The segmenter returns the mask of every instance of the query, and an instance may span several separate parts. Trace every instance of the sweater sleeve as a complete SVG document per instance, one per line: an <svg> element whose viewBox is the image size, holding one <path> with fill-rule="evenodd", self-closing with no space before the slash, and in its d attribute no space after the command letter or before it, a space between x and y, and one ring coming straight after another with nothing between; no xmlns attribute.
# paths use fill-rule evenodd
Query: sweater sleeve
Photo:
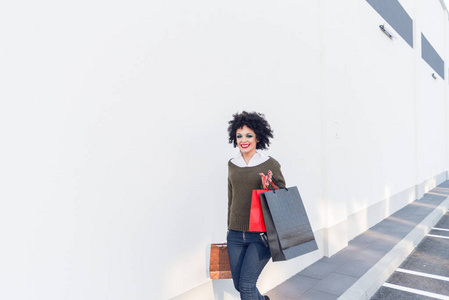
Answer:
<svg viewBox="0 0 449 300"><path fill-rule="evenodd" d="M276 171L273 170L273 177L272 179L274 183L277 187L281 189L286 187L286 183L282 173L280 164L278 163L277 162L277 167L278 167Z"/></svg>

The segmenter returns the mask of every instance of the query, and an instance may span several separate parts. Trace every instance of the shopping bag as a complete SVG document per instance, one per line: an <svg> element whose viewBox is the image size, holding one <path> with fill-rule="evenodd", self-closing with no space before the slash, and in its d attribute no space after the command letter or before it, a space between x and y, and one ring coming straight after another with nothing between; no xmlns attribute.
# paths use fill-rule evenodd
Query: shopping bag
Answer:
<svg viewBox="0 0 449 300"><path fill-rule="evenodd" d="M259 232L266 232L266 230L263 215L263 211L261 205L260 198L260 194L261 194L267 191L267 190L260 189L258 190L253 190L252 193L251 208L250 212L249 227L248 231Z"/></svg>
<svg viewBox="0 0 449 300"><path fill-rule="evenodd" d="M232 278L227 248L227 243L220 243L218 244L211 244L210 259L210 266L209 270L211 279L227 279Z"/></svg>
<svg viewBox="0 0 449 300"><path fill-rule="evenodd" d="M260 195L268 190L270 183L274 189L278 189L276 185L272 181L272 173L270 169L268 172L268 176L266 176L262 173L258 173L262 178L262 183L263 189L253 190L252 193L251 205L249 223L249 231L256 232L266 232L265 221L264 223L263 212L260 200Z"/></svg>
<svg viewBox="0 0 449 300"><path fill-rule="evenodd" d="M262 194L260 198L261 202L269 245L273 261L284 261L313 251L318 249L313 232L297 187L292 187L272 191L268 191Z"/></svg>

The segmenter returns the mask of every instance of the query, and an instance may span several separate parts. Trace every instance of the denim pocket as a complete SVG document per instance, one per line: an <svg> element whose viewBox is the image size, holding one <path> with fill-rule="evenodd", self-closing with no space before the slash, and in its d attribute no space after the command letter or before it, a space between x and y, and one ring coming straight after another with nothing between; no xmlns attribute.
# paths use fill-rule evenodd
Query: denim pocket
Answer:
<svg viewBox="0 0 449 300"><path fill-rule="evenodd" d="M264 247L268 247L268 241L266 233L260 233L260 236L264 245L266 246Z"/></svg>

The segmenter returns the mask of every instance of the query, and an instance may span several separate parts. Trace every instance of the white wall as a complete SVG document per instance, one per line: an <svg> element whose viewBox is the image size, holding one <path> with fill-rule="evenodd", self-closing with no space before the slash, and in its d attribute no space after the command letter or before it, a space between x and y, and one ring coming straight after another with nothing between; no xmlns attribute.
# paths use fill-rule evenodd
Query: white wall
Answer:
<svg viewBox="0 0 449 300"><path fill-rule="evenodd" d="M227 184L227 160L237 153L227 142L227 122L236 111L255 110L265 113L276 134L269 152L280 161L288 185L298 185L321 250L291 261L268 265L258 282L262 291L268 290L326 254L330 255L345 245L348 240L414 197L415 193L393 198L424 183L423 190L438 183L436 177L448 169L447 148L447 78L434 80L430 75L433 71L421 58L420 34L421 30L444 59L448 58L447 37L447 17L438 1L400 1L415 21L413 50L398 34L392 42L377 27L385 21L364 1L285 1L281 3L266 1L187 2L183 1L83 1L72 4L48 1L4 4L0 10L0 26L7 29L0 32L0 88L1 190L0 234L3 244L0 251L0 299L167 299L177 296L181 299L231 299L236 296L229 281L211 281L208 276L208 253L210 242L223 242L226 234ZM380 204L385 205L386 211L372 209Z"/></svg>
<svg viewBox="0 0 449 300"><path fill-rule="evenodd" d="M423 181L427 178L446 168L447 170L446 144L446 140L439 135L435 134L428 134L428 132L435 132L436 128L446 127L446 120L447 116L446 111L447 102L446 91L448 86L447 79L443 80L426 62L417 57L416 68L416 99L417 121L417 177L418 181ZM448 22L447 13L442 10L439 1L433 1L427 5L416 0L416 17L420 20L426 20L417 23L416 37L418 42L416 48L420 53L421 45L421 31L445 61L447 61L445 46L445 26ZM431 75L433 72L437 77L436 81ZM447 77L447 63L445 66L445 73Z"/></svg>
<svg viewBox="0 0 449 300"><path fill-rule="evenodd" d="M324 75L326 79L324 115L327 148L325 170L328 193L328 207L327 228L335 227L337 231L330 231L329 236L334 236L334 242L329 249L329 255L342 248L354 234L345 222L348 216L358 212L412 185L414 181L414 154L410 151L414 146L414 134L412 129L414 124L413 91L413 50L398 34L392 42L380 31L379 25L385 23L381 16L365 1L353 0L344 5L334 1L327 1L323 11L325 64ZM356 225L359 230L373 225L366 218Z"/></svg>

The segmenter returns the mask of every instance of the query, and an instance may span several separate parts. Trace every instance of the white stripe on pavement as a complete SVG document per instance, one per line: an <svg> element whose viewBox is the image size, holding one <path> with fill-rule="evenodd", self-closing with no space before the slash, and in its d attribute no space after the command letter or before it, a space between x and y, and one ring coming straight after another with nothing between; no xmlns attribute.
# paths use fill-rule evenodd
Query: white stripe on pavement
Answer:
<svg viewBox="0 0 449 300"><path fill-rule="evenodd" d="M432 297L436 299L447 300L449 300L449 296L442 295L434 293L423 291L416 289L404 287L388 283L384 283L383 286L394 289L408 292L416 294L425 296Z"/></svg>
<svg viewBox="0 0 449 300"><path fill-rule="evenodd" d="M432 230L447 231L449 232L449 229L441 228L434 227L433 229L432 227Z"/></svg>
<svg viewBox="0 0 449 300"><path fill-rule="evenodd" d="M449 281L449 277L447 277L436 275L425 273L414 271L399 268L395 271L399 272L406 273L419 276L435 279L441 280L444 281Z"/></svg>
<svg viewBox="0 0 449 300"><path fill-rule="evenodd" d="M449 236L441 236L439 235L427 234L427 236L432 237L440 238L445 239L449 239Z"/></svg>

